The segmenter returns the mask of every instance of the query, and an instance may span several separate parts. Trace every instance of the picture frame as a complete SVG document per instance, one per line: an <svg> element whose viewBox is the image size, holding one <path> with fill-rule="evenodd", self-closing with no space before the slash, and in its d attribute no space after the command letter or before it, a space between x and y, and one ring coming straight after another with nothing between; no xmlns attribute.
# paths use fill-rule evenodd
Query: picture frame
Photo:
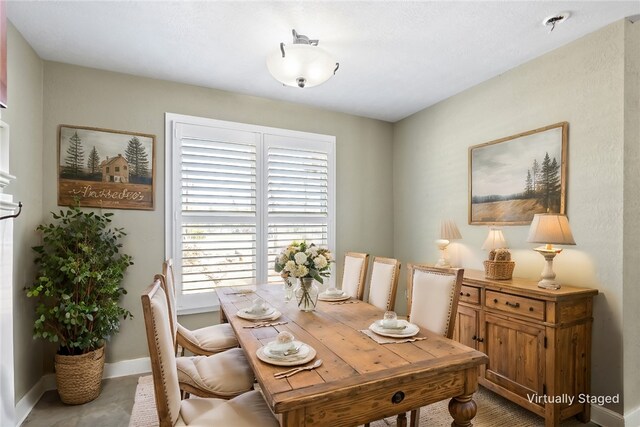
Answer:
<svg viewBox="0 0 640 427"><path fill-rule="evenodd" d="M561 122L555 124L469 147L468 153L469 159L469 224L510 225L519 225L530 224L535 214L549 212L565 214L566 200L568 122Z"/></svg>
<svg viewBox="0 0 640 427"><path fill-rule="evenodd" d="M154 210L155 178L155 135L141 133L98 128L68 125L58 125L58 205L65 206L79 205L85 207L150 210Z"/></svg>

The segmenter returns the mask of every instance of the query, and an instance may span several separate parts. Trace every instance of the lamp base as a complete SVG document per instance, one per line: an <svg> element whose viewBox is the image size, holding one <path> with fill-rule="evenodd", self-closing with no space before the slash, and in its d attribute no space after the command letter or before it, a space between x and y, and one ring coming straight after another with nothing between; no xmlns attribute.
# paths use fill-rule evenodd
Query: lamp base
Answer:
<svg viewBox="0 0 640 427"><path fill-rule="evenodd" d="M538 282L538 287L546 289L556 290L561 288L560 283L559 283L554 280L543 279Z"/></svg>
<svg viewBox="0 0 640 427"><path fill-rule="evenodd" d="M442 258L440 259L439 259L435 265L435 267L440 268L450 268L451 266L448 261Z"/></svg>
<svg viewBox="0 0 640 427"><path fill-rule="evenodd" d="M562 249L551 248L547 247L539 247L537 248L533 249L545 257L545 266L542 272L540 277L541 279L538 283L538 287L546 289L556 290L561 288L560 284L555 279L556 275L553 270L553 260L556 255L562 251Z"/></svg>
<svg viewBox="0 0 640 427"><path fill-rule="evenodd" d="M447 252L447 247L450 243L449 240L444 239L440 239L435 241L440 251L440 257L434 267L441 268L447 268L451 267L449 262L449 258Z"/></svg>

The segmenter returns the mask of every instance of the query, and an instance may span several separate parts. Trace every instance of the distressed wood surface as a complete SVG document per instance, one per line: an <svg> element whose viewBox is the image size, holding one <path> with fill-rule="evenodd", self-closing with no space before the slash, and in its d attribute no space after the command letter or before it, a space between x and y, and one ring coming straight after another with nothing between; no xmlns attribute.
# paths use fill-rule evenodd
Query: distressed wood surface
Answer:
<svg viewBox="0 0 640 427"><path fill-rule="evenodd" d="M484 354L454 341L423 330L418 335L427 339L411 343L379 345L358 330L367 328L374 321L382 318L384 311L366 303L339 305L319 301L315 312L306 313L298 310L295 300L285 304L281 285L258 285L255 293L245 295L218 293L224 316L233 328L255 374L267 402L278 416L282 426L353 426L401 413L444 399L468 395L477 389L478 368L489 361ZM323 363L320 368L300 373L285 379L275 379L272 375L283 368L257 360L256 350L276 338L279 331L290 331L297 339L312 346ZM254 329L244 328L254 322L239 318L235 313L242 308L249 307L258 295L284 314L278 320L289 322L284 325ZM462 426L470 420L461 420Z"/></svg>
<svg viewBox="0 0 640 427"><path fill-rule="evenodd" d="M593 298L599 292L595 289L583 288L564 285L558 290L537 288L537 281L515 278L508 280L484 279L484 272L475 270L465 270L454 338L470 346L474 341L478 349L489 356L490 362L480 369L480 384L527 409L545 418L545 427L556 427L564 420L575 415L584 423L590 420L590 404L574 400L573 404L563 403L547 403L535 400L531 401L528 396L576 396L590 393L591 338Z"/></svg>

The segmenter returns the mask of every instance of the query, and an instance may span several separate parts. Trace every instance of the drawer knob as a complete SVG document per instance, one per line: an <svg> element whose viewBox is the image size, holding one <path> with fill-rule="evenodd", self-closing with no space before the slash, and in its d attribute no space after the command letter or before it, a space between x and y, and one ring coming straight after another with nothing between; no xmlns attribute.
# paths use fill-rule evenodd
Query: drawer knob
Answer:
<svg viewBox="0 0 640 427"><path fill-rule="evenodd" d="M494 303L498 303L498 299L494 299L493 301Z"/></svg>
<svg viewBox="0 0 640 427"><path fill-rule="evenodd" d="M397 391L392 397L391 399L392 403L397 404L403 401L405 396L404 392L400 391Z"/></svg>
<svg viewBox="0 0 640 427"><path fill-rule="evenodd" d="M507 301L504 303L508 306L515 308L519 308L520 306L520 304L516 302L517 303L511 303L508 301Z"/></svg>
<svg viewBox="0 0 640 427"><path fill-rule="evenodd" d="M529 307L529 311L533 312L534 310L534 308L533 307Z"/></svg>
<svg viewBox="0 0 640 427"><path fill-rule="evenodd" d="M460 292L460 296L464 296L469 297L471 296L471 294L467 292L466 294L462 292Z"/></svg>
<svg viewBox="0 0 640 427"><path fill-rule="evenodd" d="M472 338L472 340L477 340L477 336L475 334Z"/></svg>
<svg viewBox="0 0 640 427"><path fill-rule="evenodd" d="M477 338L477 342L484 342L484 338Z"/></svg>

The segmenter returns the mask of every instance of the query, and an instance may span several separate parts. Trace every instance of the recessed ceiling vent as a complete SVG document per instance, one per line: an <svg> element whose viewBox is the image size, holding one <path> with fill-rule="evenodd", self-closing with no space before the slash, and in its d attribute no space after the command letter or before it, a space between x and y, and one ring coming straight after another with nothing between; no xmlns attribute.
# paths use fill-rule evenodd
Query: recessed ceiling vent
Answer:
<svg viewBox="0 0 640 427"><path fill-rule="evenodd" d="M545 26L550 27L549 33L550 33L554 30L555 26L565 21L569 18L570 14L569 12L563 12L546 18L541 22Z"/></svg>

